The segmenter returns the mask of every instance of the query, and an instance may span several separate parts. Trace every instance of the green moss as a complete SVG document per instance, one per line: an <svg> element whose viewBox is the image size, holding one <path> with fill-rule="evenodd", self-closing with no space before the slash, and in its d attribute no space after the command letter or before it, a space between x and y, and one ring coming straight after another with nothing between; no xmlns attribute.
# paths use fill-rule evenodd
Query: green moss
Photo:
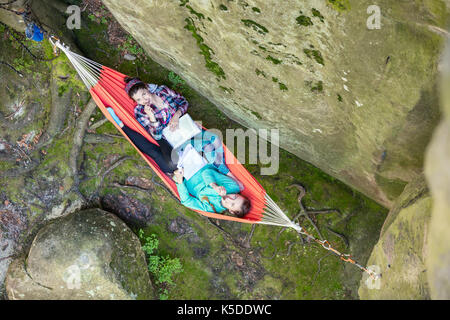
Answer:
<svg viewBox="0 0 450 320"><path fill-rule="evenodd" d="M213 50L205 44L203 39L198 33L194 23L192 19L186 18L185 20L187 24L183 27L192 33L192 35L197 42L197 44L201 51L199 52L204 56L206 63L206 68L220 78L226 79L225 73L223 70L216 62L212 61L212 56Z"/></svg>
<svg viewBox="0 0 450 320"><path fill-rule="evenodd" d="M0 161L0 172L9 170L14 168L17 165L13 162L3 161Z"/></svg>
<svg viewBox="0 0 450 320"><path fill-rule="evenodd" d="M281 64L282 62L282 60L277 59L269 55L266 58L266 60L268 60L275 64Z"/></svg>
<svg viewBox="0 0 450 320"><path fill-rule="evenodd" d="M377 173L376 175L375 173L375 178L378 186L383 190L390 200L394 200L402 193L404 189L407 184L407 182L397 179L389 179L385 177L384 177Z"/></svg>
<svg viewBox="0 0 450 320"><path fill-rule="evenodd" d="M257 32L263 35L264 35L269 32L267 28L259 24L254 21L247 19L242 19L241 21L243 22L246 27L250 27Z"/></svg>
<svg viewBox="0 0 450 320"><path fill-rule="evenodd" d="M339 94L337 94L337 97L339 102L343 102L343 99L341 95Z"/></svg>
<svg viewBox="0 0 450 320"><path fill-rule="evenodd" d="M279 83L279 89L282 91L287 91L288 89L286 85L280 82Z"/></svg>
<svg viewBox="0 0 450 320"><path fill-rule="evenodd" d="M262 117L258 112L251 110L250 110L252 114L258 118L260 121L262 118Z"/></svg>
<svg viewBox="0 0 450 320"><path fill-rule="evenodd" d="M324 65L324 60L320 51L316 50L308 49L303 49L304 53L306 54L308 58L313 59L318 63L322 65Z"/></svg>
<svg viewBox="0 0 450 320"><path fill-rule="evenodd" d="M302 26L308 26L313 25L312 19L304 15L301 15L296 18L297 24L301 25Z"/></svg>
<svg viewBox="0 0 450 320"><path fill-rule="evenodd" d="M260 9L256 7L252 7L252 11L253 11L257 13L261 13L261 10Z"/></svg>
<svg viewBox="0 0 450 320"><path fill-rule="evenodd" d="M351 8L349 1L350 0L327 0L328 2L335 10L340 12L348 10Z"/></svg>
<svg viewBox="0 0 450 320"><path fill-rule="evenodd" d="M234 89L231 88L227 88L223 86L219 86L220 89L229 94L230 94L235 91L234 90Z"/></svg>
<svg viewBox="0 0 450 320"><path fill-rule="evenodd" d="M278 78L274 77L272 77L272 81L274 82L278 82Z"/></svg>
<svg viewBox="0 0 450 320"><path fill-rule="evenodd" d="M265 72L258 69L255 69L255 73L259 76L260 75L264 76L266 78L267 77L265 73L263 73Z"/></svg>
<svg viewBox="0 0 450 320"><path fill-rule="evenodd" d="M263 46L260 45L258 46L261 50L266 51L268 50Z"/></svg>
<svg viewBox="0 0 450 320"><path fill-rule="evenodd" d="M191 6L187 5L186 4L186 8L188 8L191 14L195 15L200 20L204 19L205 17L202 13L196 12Z"/></svg>
<svg viewBox="0 0 450 320"><path fill-rule="evenodd" d="M219 9L224 11L228 11L228 9L225 5L221 4L219 5Z"/></svg>
<svg viewBox="0 0 450 320"><path fill-rule="evenodd" d="M319 18L321 22L324 22L324 18L322 14L321 15L320 11L314 8L312 8L312 12L313 16Z"/></svg>
<svg viewBox="0 0 450 320"><path fill-rule="evenodd" d="M323 81L318 81L311 89L312 92L323 92Z"/></svg>

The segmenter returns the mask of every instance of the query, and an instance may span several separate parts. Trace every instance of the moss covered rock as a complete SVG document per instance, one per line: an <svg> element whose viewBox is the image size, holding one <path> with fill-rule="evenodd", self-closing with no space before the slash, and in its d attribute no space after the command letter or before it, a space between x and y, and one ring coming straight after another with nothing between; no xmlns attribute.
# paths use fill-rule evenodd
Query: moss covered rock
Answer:
<svg viewBox="0 0 450 320"><path fill-rule="evenodd" d="M376 272L381 273L381 277L375 282L367 282L367 277L363 277L358 293L361 299L430 299L425 263L425 258L427 254L427 240L428 226L431 215L432 200L427 188L423 175L419 177L407 185L403 193L396 201L388 216L382 229L380 238L373 250L367 264Z"/></svg>
<svg viewBox="0 0 450 320"><path fill-rule="evenodd" d="M6 280L6 288L9 299L151 299L155 297L147 269L145 258L138 238L123 222L114 215L98 209L92 209L77 212L68 216L57 219L40 230L36 236L27 257L15 260L10 266Z"/></svg>

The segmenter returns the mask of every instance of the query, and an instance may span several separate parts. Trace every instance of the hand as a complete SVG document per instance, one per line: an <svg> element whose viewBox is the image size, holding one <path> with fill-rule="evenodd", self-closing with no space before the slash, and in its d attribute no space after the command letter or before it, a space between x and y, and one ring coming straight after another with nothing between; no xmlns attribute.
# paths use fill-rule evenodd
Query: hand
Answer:
<svg viewBox="0 0 450 320"><path fill-rule="evenodd" d="M211 184L211 186L214 190L215 191L221 196L225 196L227 193L225 187L221 186L216 185L218 184Z"/></svg>
<svg viewBox="0 0 450 320"><path fill-rule="evenodd" d="M145 113L149 116L150 120L150 121L154 122L157 121L153 110L150 106L146 105L145 104L144 109Z"/></svg>
<svg viewBox="0 0 450 320"><path fill-rule="evenodd" d="M183 177L184 171L182 167L181 169L179 169L175 171L174 170L174 174L172 178L177 184L181 184L183 181Z"/></svg>
<svg viewBox="0 0 450 320"><path fill-rule="evenodd" d="M176 131L174 130L178 129L179 119L179 114L178 112L174 114L174 115L170 121L168 125L169 125L170 132L171 131Z"/></svg>

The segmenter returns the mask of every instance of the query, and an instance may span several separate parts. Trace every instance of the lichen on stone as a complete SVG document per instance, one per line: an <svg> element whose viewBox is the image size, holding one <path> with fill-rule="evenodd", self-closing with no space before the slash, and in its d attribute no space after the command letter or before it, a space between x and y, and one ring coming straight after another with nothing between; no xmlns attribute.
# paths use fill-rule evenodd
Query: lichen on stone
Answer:
<svg viewBox="0 0 450 320"><path fill-rule="evenodd" d="M242 23L243 22L246 27L250 27L257 32L263 35L267 34L269 32L267 28L263 26L252 20L248 19L241 19Z"/></svg>

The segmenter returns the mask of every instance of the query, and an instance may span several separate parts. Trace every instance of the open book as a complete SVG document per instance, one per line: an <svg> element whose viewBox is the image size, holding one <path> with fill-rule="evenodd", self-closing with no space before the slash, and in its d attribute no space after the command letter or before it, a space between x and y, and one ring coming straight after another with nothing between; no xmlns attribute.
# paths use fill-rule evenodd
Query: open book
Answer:
<svg viewBox="0 0 450 320"><path fill-rule="evenodd" d="M191 144L187 145L182 154L179 153L180 157L177 166L179 168L184 168L184 177L188 180L197 172L205 166L208 162L195 150Z"/></svg>
<svg viewBox="0 0 450 320"><path fill-rule="evenodd" d="M171 145L175 149L180 146L185 142L201 132L201 131L189 115L190 114L186 114L179 118L179 123L178 127L175 131L171 131L168 125L162 132L165 138Z"/></svg>

